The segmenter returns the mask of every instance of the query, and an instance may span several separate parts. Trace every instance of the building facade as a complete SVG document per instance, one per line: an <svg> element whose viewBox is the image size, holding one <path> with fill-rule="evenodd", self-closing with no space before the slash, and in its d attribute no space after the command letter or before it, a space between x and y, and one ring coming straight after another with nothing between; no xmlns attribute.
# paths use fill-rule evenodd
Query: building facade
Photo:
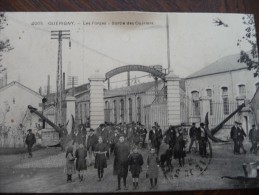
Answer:
<svg viewBox="0 0 259 195"><path fill-rule="evenodd" d="M242 63L238 63L239 54L225 57L196 72L185 78L186 95L188 108L188 116L189 122L204 122L206 113L209 112L210 129L217 125L230 114L237 109L238 106L245 101L249 102L256 92L256 88L259 84L259 79L254 77L252 71L247 70L246 64ZM230 119L224 126L225 129L230 129L236 119L242 123L243 127L246 133L247 133L254 121L250 111L248 107L244 107L242 111ZM207 107L202 106L204 101L210 101ZM227 136L228 132L224 135Z"/></svg>
<svg viewBox="0 0 259 195"><path fill-rule="evenodd" d="M24 139L27 133L27 130L30 129L36 134L37 141L39 141L40 137L39 131L41 127L40 126L41 122L40 122L38 117L30 113L28 109L27 110L28 104L40 110L39 103L41 104L42 96L36 92L17 82L11 82L5 86L0 89L0 147L24 147Z"/></svg>

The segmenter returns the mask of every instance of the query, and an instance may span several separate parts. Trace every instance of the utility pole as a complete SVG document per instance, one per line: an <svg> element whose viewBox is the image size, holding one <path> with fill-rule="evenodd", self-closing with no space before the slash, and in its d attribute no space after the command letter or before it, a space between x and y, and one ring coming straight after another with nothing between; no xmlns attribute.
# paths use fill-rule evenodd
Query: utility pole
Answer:
<svg viewBox="0 0 259 195"><path fill-rule="evenodd" d="M51 39L55 39L58 40L58 57L57 68L56 87L56 95L55 100L56 98L55 106L56 104L55 121L56 125L63 122L62 119L62 112L63 94L63 80L62 75L63 77L62 66L62 40L65 39L69 39L69 46L71 46L70 35L70 30L61 30L57 31L51 31Z"/></svg>
<svg viewBox="0 0 259 195"><path fill-rule="evenodd" d="M168 74L169 72L171 67L170 66L170 41L169 28L169 24L168 13L166 16L166 23L167 37L167 51L168 65Z"/></svg>

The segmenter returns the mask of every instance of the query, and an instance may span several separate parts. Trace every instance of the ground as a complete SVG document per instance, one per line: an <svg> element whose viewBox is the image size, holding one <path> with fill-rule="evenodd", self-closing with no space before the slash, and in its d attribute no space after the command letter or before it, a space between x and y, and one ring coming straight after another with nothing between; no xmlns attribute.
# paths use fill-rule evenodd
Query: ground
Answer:
<svg viewBox="0 0 259 195"><path fill-rule="evenodd" d="M65 153L61 152L59 148L46 148L33 152L33 158L28 158L26 153L0 156L0 192L112 192L116 190L117 186L116 176L112 175L113 163L113 155L108 161L108 167L105 171L104 176L104 181L97 182L97 171L91 165L88 169L84 177L84 181L80 183L76 174L73 177L73 183L66 183L66 176L64 173ZM253 162L259 159L259 155L249 154L250 143L244 143L248 153L245 155L232 155L233 145L231 142L230 144L212 144L213 150L213 156L207 170L200 176L201 171L195 168L194 164L189 163L189 159L195 159L198 163L201 160L206 164L199 164L205 168L210 159L201 159L196 154L187 154L185 167L180 168L177 161L173 160L174 171L167 175L167 180L160 168L158 183L158 187L157 191L194 190L201 189L223 189L259 187L259 182L255 183L250 182L245 184L238 181L220 178L223 176L240 176L244 175L242 167L242 164L246 162ZM146 177L146 167L147 149L140 150L144 157L145 163L143 166L143 171L140 176L140 182L138 191L150 191L149 181ZM132 184L131 173L127 177L128 191L133 191ZM162 144L161 154L166 149L166 145ZM187 171L193 168L193 176ZM176 174L178 168L179 175Z"/></svg>

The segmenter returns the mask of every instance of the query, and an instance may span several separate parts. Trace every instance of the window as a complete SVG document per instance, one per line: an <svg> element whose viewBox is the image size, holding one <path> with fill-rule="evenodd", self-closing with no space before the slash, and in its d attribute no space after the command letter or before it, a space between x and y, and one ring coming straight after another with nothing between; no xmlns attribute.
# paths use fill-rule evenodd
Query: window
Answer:
<svg viewBox="0 0 259 195"><path fill-rule="evenodd" d="M114 100L114 123L117 123L117 111L116 100Z"/></svg>
<svg viewBox="0 0 259 195"><path fill-rule="evenodd" d="M78 119L82 120L82 104L80 104L80 118Z"/></svg>
<svg viewBox="0 0 259 195"><path fill-rule="evenodd" d="M212 90L211 89L207 89L206 92L207 92L207 96L211 99L209 101L210 103L210 115L213 115L213 109L212 96Z"/></svg>
<svg viewBox="0 0 259 195"><path fill-rule="evenodd" d="M132 100L130 97L128 101L129 101L129 121L131 124L132 120Z"/></svg>
<svg viewBox="0 0 259 195"><path fill-rule="evenodd" d="M84 107L84 123L85 123L87 116L87 104L85 102Z"/></svg>
<svg viewBox="0 0 259 195"><path fill-rule="evenodd" d="M124 101L122 98L120 101L121 115L121 122L124 122Z"/></svg>
<svg viewBox="0 0 259 195"><path fill-rule="evenodd" d="M105 103L105 107L104 112L105 110L104 114L105 112L105 120L106 122L110 122L110 106L109 101L106 101Z"/></svg>
<svg viewBox="0 0 259 195"><path fill-rule="evenodd" d="M199 97L199 93L198 91L195 91L191 92L192 97L193 111L193 115L195 116L199 116L200 114L200 104Z"/></svg>
<svg viewBox="0 0 259 195"><path fill-rule="evenodd" d="M139 96L137 99L137 121L141 123L141 99Z"/></svg>
<svg viewBox="0 0 259 195"><path fill-rule="evenodd" d="M240 96L246 97L246 89L244 84L240 84L242 85L238 85L239 93Z"/></svg>
<svg viewBox="0 0 259 195"><path fill-rule="evenodd" d="M229 105L228 92L228 88L226 87L222 87L222 93L223 107L223 111L225 115L228 115L229 113Z"/></svg>

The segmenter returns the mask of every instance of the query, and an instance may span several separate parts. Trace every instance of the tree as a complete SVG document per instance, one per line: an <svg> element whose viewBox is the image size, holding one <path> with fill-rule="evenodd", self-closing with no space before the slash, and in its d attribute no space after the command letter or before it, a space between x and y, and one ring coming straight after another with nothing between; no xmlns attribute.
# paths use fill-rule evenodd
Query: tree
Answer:
<svg viewBox="0 0 259 195"><path fill-rule="evenodd" d="M7 69L2 65L1 61L2 61L3 52L7 52L11 50L12 49L13 49L10 44L10 43L9 39L2 40L2 37L0 40L0 73L4 72ZM6 21L6 17L4 13L0 12L0 34L1 32L8 24Z"/></svg>
<svg viewBox="0 0 259 195"><path fill-rule="evenodd" d="M246 43L250 44L251 48L251 50L247 51L242 50L242 47L240 53L240 57L238 60L239 63L245 63L247 66L248 70L254 70L254 77L259 77L259 70L258 55L258 51L256 39L256 34L255 23L254 18L252 14L248 14L242 18L243 22L243 25L244 23L246 27L245 30L245 35L241 38L243 39L238 39L237 46L240 47L241 47L242 43Z"/></svg>

